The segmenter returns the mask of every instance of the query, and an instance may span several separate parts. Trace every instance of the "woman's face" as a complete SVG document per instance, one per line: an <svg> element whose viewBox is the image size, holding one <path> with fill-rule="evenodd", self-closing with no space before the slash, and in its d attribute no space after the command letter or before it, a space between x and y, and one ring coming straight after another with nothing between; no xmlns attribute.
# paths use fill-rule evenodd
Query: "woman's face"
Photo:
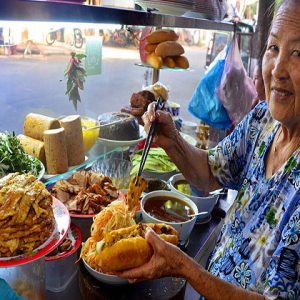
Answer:
<svg viewBox="0 0 300 300"><path fill-rule="evenodd" d="M267 99L272 116L279 121L288 126L293 126L299 124L300 120L300 5L284 4L279 10L272 26L267 45L267 49L264 56L263 63L263 77L265 84L266 99Z"/></svg>

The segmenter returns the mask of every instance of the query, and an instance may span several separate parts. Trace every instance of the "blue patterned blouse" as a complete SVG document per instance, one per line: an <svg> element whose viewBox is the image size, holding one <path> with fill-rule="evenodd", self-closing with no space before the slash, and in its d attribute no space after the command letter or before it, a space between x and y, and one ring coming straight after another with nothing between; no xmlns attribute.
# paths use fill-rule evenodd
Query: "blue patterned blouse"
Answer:
<svg viewBox="0 0 300 300"><path fill-rule="evenodd" d="M269 299L300 299L300 200L299 196L300 184L300 149L296 150L280 169L269 179L265 179L265 169L264 160L268 149L280 124L271 117L266 101L262 102L255 107L235 129L232 133L213 149L209 150L209 163L214 176L221 185L239 191L236 199L225 219L225 223L216 246L212 254L208 268L210 272L223 279L236 285L265 295Z"/></svg>

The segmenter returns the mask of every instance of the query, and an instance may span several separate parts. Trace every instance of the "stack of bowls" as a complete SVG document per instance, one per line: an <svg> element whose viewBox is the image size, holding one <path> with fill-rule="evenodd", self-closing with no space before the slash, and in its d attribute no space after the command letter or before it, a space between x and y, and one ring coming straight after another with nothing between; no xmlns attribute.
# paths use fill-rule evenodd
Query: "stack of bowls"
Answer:
<svg viewBox="0 0 300 300"><path fill-rule="evenodd" d="M185 196L192 200L195 205L196 205L199 212L207 212L207 214L202 215L197 218L198 221L209 218L212 211L218 200L218 195L211 195L197 190L192 186L191 185L191 190L192 194L188 195L176 189L176 183L186 180L182 173L178 173L180 174L176 174L170 178L168 182L170 187L172 191L177 193L183 196Z"/></svg>

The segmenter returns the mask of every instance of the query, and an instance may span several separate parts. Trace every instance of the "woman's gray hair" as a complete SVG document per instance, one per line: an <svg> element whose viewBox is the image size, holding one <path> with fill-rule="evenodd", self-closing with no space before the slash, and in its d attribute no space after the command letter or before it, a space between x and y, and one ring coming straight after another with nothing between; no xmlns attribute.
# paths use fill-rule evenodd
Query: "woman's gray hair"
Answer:
<svg viewBox="0 0 300 300"><path fill-rule="evenodd" d="M287 4L291 4L289 3L294 4L300 4L300 0L280 0L278 3L277 8L277 12L278 10L282 5Z"/></svg>

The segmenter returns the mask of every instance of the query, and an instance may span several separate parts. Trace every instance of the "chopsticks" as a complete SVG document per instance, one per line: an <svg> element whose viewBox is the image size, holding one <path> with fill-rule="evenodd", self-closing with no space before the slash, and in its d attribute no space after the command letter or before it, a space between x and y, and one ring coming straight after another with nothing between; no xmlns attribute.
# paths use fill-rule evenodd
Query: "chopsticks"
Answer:
<svg viewBox="0 0 300 300"><path fill-rule="evenodd" d="M137 175L137 176L141 176L147 157L152 143L154 138L157 122L155 121L153 122L151 122L148 134L146 140L145 145L143 150L139 168ZM160 99L159 97L155 105L154 109L155 113L160 107L161 111L164 107L165 103L166 102ZM137 184L137 181L134 183ZM160 106L161 104L161 108Z"/></svg>

